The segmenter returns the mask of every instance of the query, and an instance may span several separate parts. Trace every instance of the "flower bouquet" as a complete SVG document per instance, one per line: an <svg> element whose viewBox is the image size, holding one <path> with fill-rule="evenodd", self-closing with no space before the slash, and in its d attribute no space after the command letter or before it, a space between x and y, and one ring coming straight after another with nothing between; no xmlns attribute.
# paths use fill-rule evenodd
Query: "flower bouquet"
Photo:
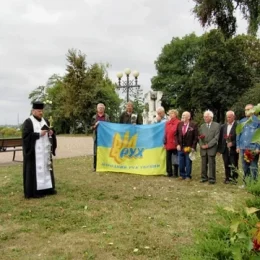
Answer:
<svg viewBox="0 0 260 260"><path fill-rule="evenodd" d="M226 144L227 144L231 142L231 138L232 136L230 133L229 135L225 134L224 137L225 141L226 139ZM230 147L226 146L228 147L228 151L230 152Z"/></svg>
<svg viewBox="0 0 260 260"><path fill-rule="evenodd" d="M202 145L206 144L205 139L205 135L201 134L203 135L199 135L199 137L198 137L200 142Z"/></svg>
<svg viewBox="0 0 260 260"><path fill-rule="evenodd" d="M255 156L255 152L251 150L247 149L246 149L244 153L244 161L249 164L254 160Z"/></svg>
<svg viewBox="0 0 260 260"><path fill-rule="evenodd" d="M184 153L189 154L191 151L191 147L187 146L189 147L184 147L183 150Z"/></svg>
<svg viewBox="0 0 260 260"><path fill-rule="evenodd" d="M231 134L227 135L228 134L224 135L224 139L226 140L226 144L227 143L231 142L231 139L232 135Z"/></svg>

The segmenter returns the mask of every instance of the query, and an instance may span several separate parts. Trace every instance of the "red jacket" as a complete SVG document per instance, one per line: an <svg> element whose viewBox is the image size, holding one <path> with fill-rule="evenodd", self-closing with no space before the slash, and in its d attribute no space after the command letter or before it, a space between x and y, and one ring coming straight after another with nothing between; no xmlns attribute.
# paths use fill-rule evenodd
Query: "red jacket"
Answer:
<svg viewBox="0 0 260 260"><path fill-rule="evenodd" d="M168 150L177 149L177 145L175 141L175 137L178 124L181 121L177 118L173 119L170 119L172 120L166 122L165 131L164 142L166 150Z"/></svg>

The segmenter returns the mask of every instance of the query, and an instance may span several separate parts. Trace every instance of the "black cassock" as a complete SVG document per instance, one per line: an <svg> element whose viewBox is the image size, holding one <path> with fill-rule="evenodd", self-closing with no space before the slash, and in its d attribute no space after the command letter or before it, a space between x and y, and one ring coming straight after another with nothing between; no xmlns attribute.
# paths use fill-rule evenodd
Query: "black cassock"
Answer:
<svg viewBox="0 0 260 260"><path fill-rule="evenodd" d="M52 185L52 189L37 190L36 160L35 149L36 140L40 138L40 134L34 132L33 124L30 118L27 118L23 124L23 132L22 136L23 142L23 180L24 194L25 198L35 198L40 197L45 195L56 194L53 167L50 171ZM57 145L56 135L54 133L51 138L52 146L52 153L55 157L55 152ZM49 126L49 122L45 119L46 122Z"/></svg>

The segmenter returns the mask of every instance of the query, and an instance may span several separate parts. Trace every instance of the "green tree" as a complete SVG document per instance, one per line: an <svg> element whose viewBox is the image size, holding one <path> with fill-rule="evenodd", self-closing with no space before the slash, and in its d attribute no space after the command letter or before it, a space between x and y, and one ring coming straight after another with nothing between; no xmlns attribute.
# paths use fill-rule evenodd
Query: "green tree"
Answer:
<svg viewBox="0 0 260 260"><path fill-rule="evenodd" d="M229 38L235 34L237 25L235 11L239 8L248 23L248 33L255 36L258 30L260 19L260 0L192 0L196 3L193 11L195 15L198 19L203 27L213 25L215 25L222 31L226 38Z"/></svg>
<svg viewBox="0 0 260 260"><path fill-rule="evenodd" d="M38 87L29 94L29 99L31 99L31 104L36 101L43 101L45 97L46 93L46 86L42 85Z"/></svg>
<svg viewBox="0 0 260 260"><path fill-rule="evenodd" d="M120 100L116 92L116 87L114 83L110 80L108 76L107 69L108 65L101 64L95 63L88 68L87 73L86 79L85 83L92 87L93 98L90 102L89 107L89 114L85 116L90 119L93 114L96 113L96 105L103 102L106 107L106 113L108 113L112 122L116 122L118 120ZM87 122L90 123L90 121Z"/></svg>
<svg viewBox="0 0 260 260"><path fill-rule="evenodd" d="M86 60L86 55L81 53L80 51L73 50L69 50L67 57L68 64L67 67L67 72L64 78L64 96L65 100L63 108L66 117L70 119L72 123L72 131L75 132L78 126L87 126L90 124L91 118L96 111L96 105L99 103L104 103L106 107L106 111L110 116L112 120L116 116L120 100L115 90L115 86L109 78L106 70L107 66L96 63L87 67Z"/></svg>
<svg viewBox="0 0 260 260"><path fill-rule="evenodd" d="M226 41L222 33L217 30L212 30L211 32L204 35L204 46L201 51L200 55L195 66L193 77L192 102L198 106L203 110L210 109L217 115L217 121L224 121L225 113L247 90L253 86L253 83L251 69L247 62L246 63L244 52L237 46L233 44L233 38Z"/></svg>
<svg viewBox="0 0 260 260"><path fill-rule="evenodd" d="M130 97L133 103L135 112L139 114L142 114L144 110L144 106L143 89L141 88L134 88L132 92L130 92Z"/></svg>
<svg viewBox="0 0 260 260"><path fill-rule="evenodd" d="M191 102L192 76L194 72L194 67L199 56L202 45L201 37L198 37L193 33L182 38L173 38L170 43L165 45L162 49L162 51L155 63L157 75L153 77L151 81L153 90L159 90L163 91L162 103L167 109L171 107L182 107L188 110L192 110L193 106Z"/></svg>
<svg viewBox="0 0 260 260"><path fill-rule="evenodd" d="M245 115L244 108L246 104L258 104L260 101L260 84L255 84L254 87L250 88L234 103L231 108L234 112L235 110L236 118L239 119L240 119L244 117Z"/></svg>
<svg viewBox="0 0 260 260"><path fill-rule="evenodd" d="M120 100L115 90L115 86L108 77L107 70L107 65L99 64L96 63L92 65L87 66L86 59L86 55L76 50L72 49L67 52L67 66L65 76L61 77L54 75L49 78L46 86L41 86L32 92L29 97L33 100L37 99L42 101L49 100L53 103L46 106L45 116L49 116L52 115L54 119L54 127L58 133L73 133L86 132L87 128L91 122L91 118L96 111L96 105L99 103L104 103L106 107L106 111L110 116L113 121L118 117Z"/></svg>
<svg viewBox="0 0 260 260"><path fill-rule="evenodd" d="M78 125L84 123L84 113L83 109L84 109L89 100L93 100L93 96L91 90L88 85L84 84L86 76L87 65L86 62L86 55L74 49L70 49L66 56L68 64L66 69L67 73L65 74L63 82L64 94L64 101L61 105L65 118L69 118L71 122L71 129L74 134Z"/></svg>
<svg viewBox="0 0 260 260"><path fill-rule="evenodd" d="M217 121L224 121L224 115L227 110L233 108L236 103L243 95L247 96L247 93L252 91L256 94L256 85L260 83L259 77L260 73L260 42L256 37L245 35L241 35L228 39L226 39L220 30L212 30L199 38L193 34L186 36L181 39L177 38L173 39L170 44L164 46L161 53L155 62L157 71L157 75L152 78L152 89L163 91L162 103L165 108L174 107L183 110L189 110L194 117L196 113L200 113L207 109L211 109L216 115Z"/></svg>

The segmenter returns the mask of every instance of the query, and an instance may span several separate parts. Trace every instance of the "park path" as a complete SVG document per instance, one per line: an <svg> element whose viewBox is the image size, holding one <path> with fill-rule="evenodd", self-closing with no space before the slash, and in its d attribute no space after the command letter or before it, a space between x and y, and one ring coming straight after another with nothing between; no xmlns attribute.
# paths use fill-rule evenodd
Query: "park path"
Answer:
<svg viewBox="0 0 260 260"><path fill-rule="evenodd" d="M93 155L93 138L91 137L73 137L57 136L57 142L58 146L56 151L56 155L53 159L65 158L81 156L89 155ZM0 166L11 165L21 163L22 159L22 152L20 152L22 151L16 152L16 161L12 163L12 158L13 154L12 152L0 153Z"/></svg>

